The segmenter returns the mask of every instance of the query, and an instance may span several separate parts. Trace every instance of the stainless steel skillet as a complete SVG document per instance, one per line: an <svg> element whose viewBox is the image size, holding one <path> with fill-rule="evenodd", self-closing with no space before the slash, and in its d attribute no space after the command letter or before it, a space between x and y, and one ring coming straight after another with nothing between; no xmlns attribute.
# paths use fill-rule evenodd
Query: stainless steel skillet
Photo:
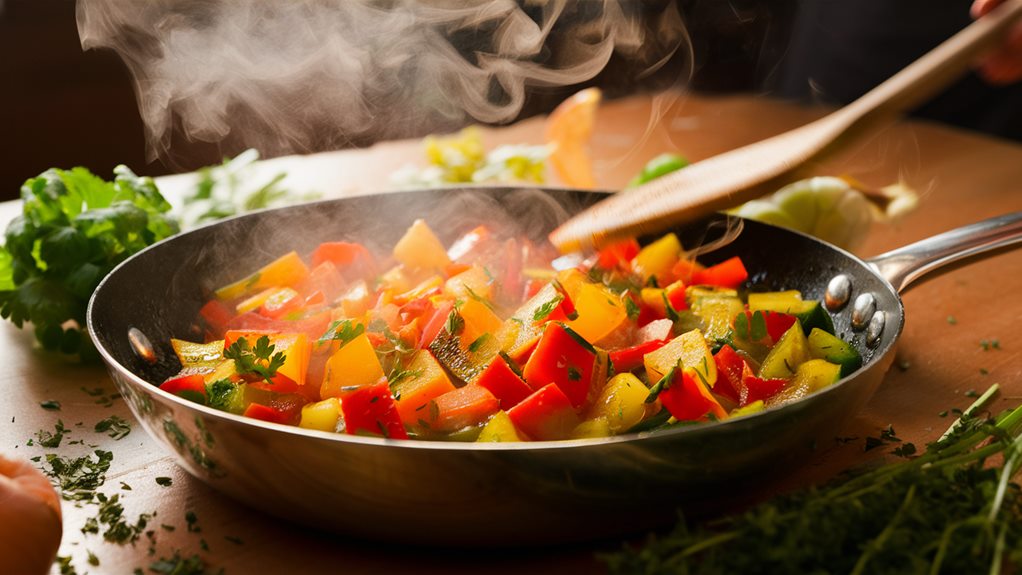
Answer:
<svg viewBox="0 0 1022 575"><path fill-rule="evenodd" d="M454 546L543 544L612 536L672 521L678 504L712 505L746 482L785 470L805 456L815 441L829 441L841 424L863 406L890 367L905 315L898 292L917 277L951 263L1022 241L1022 214L1016 213L943 235L864 261L825 243L791 231L748 221L735 241L706 257L709 262L741 254L755 280L773 289L800 289L807 298L823 299L831 279L841 274L849 280L849 301L833 314L838 331L850 337L866 360L862 368L829 389L798 402L746 418L655 433L594 440L489 445L389 440L323 433L255 421L216 411L173 396L152 385L178 369L168 338L197 338L192 322L211 289L235 279L289 249L308 252L322 240L361 240L382 251L389 248L416 216L454 235L470 223L515 222L524 234L540 238L573 213L606 196L596 192L485 188L384 194L321 202L250 214L185 233L153 246L123 263L102 282L90 303L87 321L114 381L146 431L176 456L184 469L231 497L266 512L299 522L365 538ZM127 335L133 327L146 335L158 350L155 366L137 357ZM713 222L703 221L677 230L689 246L713 234ZM862 328L852 327L852 314L858 309Z"/></svg>

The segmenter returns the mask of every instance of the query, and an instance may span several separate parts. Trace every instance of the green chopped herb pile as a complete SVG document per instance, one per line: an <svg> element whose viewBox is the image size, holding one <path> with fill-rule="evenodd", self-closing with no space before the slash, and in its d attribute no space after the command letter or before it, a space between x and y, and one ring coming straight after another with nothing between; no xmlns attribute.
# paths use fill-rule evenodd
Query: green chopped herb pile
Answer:
<svg viewBox="0 0 1022 575"><path fill-rule="evenodd" d="M1022 565L1022 501L1019 486L1011 481L1022 466L1022 406L991 420L974 414L994 393L988 392L971 407L941 439L929 445L923 455L843 479L830 485L789 494L758 505L744 513L694 527L681 520L672 533L650 539L645 545L602 556L611 574L844 573L858 574L949 573L1001 573L1007 567Z"/></svg>

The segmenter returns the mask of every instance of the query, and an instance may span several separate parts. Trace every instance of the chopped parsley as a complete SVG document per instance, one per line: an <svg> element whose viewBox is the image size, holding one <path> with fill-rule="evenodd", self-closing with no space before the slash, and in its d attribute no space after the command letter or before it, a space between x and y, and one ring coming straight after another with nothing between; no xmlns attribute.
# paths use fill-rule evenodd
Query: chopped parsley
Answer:
<svg viewBox="0 0 1022 575"><path fill-rule="evenodd" d="M130 422L117 415L113 415L96 423L94 429L97 433L105 433L115 440L119 440L127 436L131 431L131 427Z"/></svg>
<svg viewBox="0 0 1022 575"><path fill-rule="evenodd" d="M77 458L67 458L52 454L46 455L46 463L48 467L43 470L45 474L57 483L61 490L63 499L71 501L91 501L96 495L95 490L105 482L105 474L108 470L113 456L110 451L96 450L94 454L96 459L88 455Z"/></svg>
<svg viewBox="0 0 1022 575"><path fill-rule="evenodd" d="M155 478L155 482L159 485L164 487L168 487L172 485L172 478L170 477L161 476Z"/></svg>
<svg viewBox="0 0 1022 575"><path fill-rule="evenodd" d="M61 402L54 400L49 400L40 403L40 407L46 410L57 411L61 409Z"/></svg>
<svg viewBox="0 0 1022 575"><path fill-rule="evenodd" d="M560 304L563 300L563 296L559 293L554 297L537 308L533 315L533 321L537 323L546 319Z"/></svg>
<svg viewBox="0 0 1022 575"><path fill-rule="evenodd" d="M45 430L39 430L36 434L36 440L40 446L47 448L55 448L59 447L65 433L69 433L70 431L64 427L62 420L58 420L55 426L55 430L52 432Z"/></svg>

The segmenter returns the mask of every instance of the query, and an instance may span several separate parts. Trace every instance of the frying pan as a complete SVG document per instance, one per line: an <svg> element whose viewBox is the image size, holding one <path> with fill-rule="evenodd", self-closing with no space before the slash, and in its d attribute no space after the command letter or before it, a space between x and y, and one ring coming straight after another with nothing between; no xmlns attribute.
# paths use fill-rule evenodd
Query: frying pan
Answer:
<svg viewBox="0 0 1022 575"><path fill-rule="evenodd" d="M321 240L360 240L381 253L393 245L414 218L423 217L449 240L472 225L525 224L515 232L541 239L565 218L607 196L600 192L484 188L380 194L306 204L236 217L167 239L122 262L96 289L88 309L88 326L117 387L144 428L191 474L238 501L285 519L360 537L410 543L470 546L541 544L614 536L674 521L677 505L713 506L742 485L780 473L805 458L816 442L830 441L841 424L865 404L891 365L905 315L898 292L920 275L954 261L1022 240L1022 212L938 236L866 261L814 238L757 222L733 219L743 227L735 240L701 259L710 264L740 253L754 281L768 289L800 289L805 298L822 299L829 294L837 332L851 341L864 357L864 367L834 385L805 399L740 419L610 438L533 443L485 444L399 440L326 433L243 418L184 400L154 386L179 369L169 338L201 339L193 320L212 291L291 249L308 254ZM725 217L718 216L676 229L685 246L712 240ZM145 361L135 350L141 333L156 351L156 362Z"/></svg>

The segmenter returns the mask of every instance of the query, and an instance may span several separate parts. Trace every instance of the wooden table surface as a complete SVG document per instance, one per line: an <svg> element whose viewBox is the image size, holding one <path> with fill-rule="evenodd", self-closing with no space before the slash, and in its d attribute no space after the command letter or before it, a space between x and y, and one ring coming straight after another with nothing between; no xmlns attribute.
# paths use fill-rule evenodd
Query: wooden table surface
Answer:
<svg viewBox="0 0 1022 575"><path fill-rule="evenodd" d="M71 555L79 573L129 573L179 549L186 557L198 552L210 566L235 573L321 572L378 573L537 573L591 572L600 569L593 552L616 548L620 542L499 553L412 549L358 541L289 524L240 506L186 474L138 428L119 441L92 430L96 422L113 414L132 419L122 400L102 401L116 390L102 367L77 365L34 348L32 334L3 321L0 325L0 387L0 451L29 458L53 452L78 456L95 446L114 452L113 461L102 492L121 495L128 521L154 511L155 546L144 536L133 546L117 546L79 530L97 508L64 503L64 539L59 555ZM865 437L893 424L898 436L921 447L951 423L938 413L973 402L968 393L998 382L1004 391L994 410L1022 403L1022 250L998 255L915 286L904 295L907 319L896 364L869 405L839 435L859 439L820 447L816 455L773 490L823 480L848 467L877 456L883 450L864 451ZM1022 146L933 124L902 121L816 169L819 175L849 174L878 187L902 178L923 197L919 209L894 225L876 225L857 252L869 256L980 219L1022 209ZM607 188L621 187L648 159L661 152L675 151L697 160L779 132L818 117L822 112L748 97L713 99L671 93L605 103L599 112L593 146L597 180ZM388 174L404 164L422 162L419 142L394 142L368 149L275 160L261 166L269 173L286 168L292 188L318 191L327 197L369 192L385 187ZM483 133L487 145L542 142L542 118ZM59 418L71 431L56 451L28 444L38 429L52 429ZM174 176L159 182L171 201L179 201L189 176ZM11 218L20 207L14 201L0 206L0 222ZM187 530L185 516L188 511L196 513L198 532ZM59 400L60 411L43 410L41 401ZM1000 348L983 351L983 341L997 340ZM166 488L157 484L154 478L166 476L174 482ZM98 567L87 564L89 551L99 559Z"/></svg>

